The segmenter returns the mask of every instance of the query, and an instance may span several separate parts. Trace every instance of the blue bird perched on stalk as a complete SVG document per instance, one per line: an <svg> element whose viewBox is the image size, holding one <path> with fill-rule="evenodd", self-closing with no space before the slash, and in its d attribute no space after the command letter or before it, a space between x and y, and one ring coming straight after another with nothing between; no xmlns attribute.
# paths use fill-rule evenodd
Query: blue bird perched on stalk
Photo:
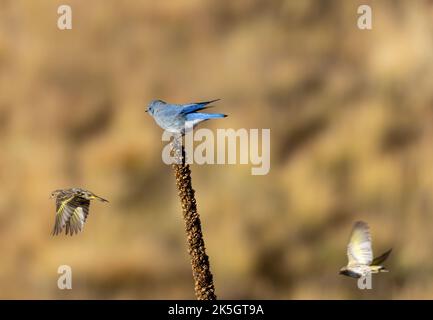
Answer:
<svg viewBox="0 0 433 320"><path fill-rule="evenodd" d="M228 115L216 113L204 113L196 112L210 107L208 105L221 99L217 99L215 100L195 103L183 104L170 104L160 100L155 100L151 101L146 111L153 117L158 125L165 130L171 133L180 134L184 134L199 123L210 119L223 118Z"/></svg>

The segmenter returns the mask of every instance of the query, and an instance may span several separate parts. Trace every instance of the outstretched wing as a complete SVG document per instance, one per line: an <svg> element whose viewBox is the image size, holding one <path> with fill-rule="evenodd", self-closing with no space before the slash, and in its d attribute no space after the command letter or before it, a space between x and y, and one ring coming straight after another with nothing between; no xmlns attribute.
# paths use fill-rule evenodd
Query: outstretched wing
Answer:
<svg viewBox="0 0 433 320"><path fill-rule="evenodd" d="M78 206L74 211L69 221L67 222L66 227L66 235L68 235L68 232L71 236L75 233L78 233L82 231L88 214L88 206Z"/></svg>
<svg viewBox="0 0 433 320"><path fill-rule="evenodd" d="M66 235L72 235L81 231L87 218L89 210L90 201L86 199L72 195L68 198L64 199L57 199L57 210L55 224L53 232L53 235L56 235L62 232L63 228L66 228Z"/></svg>
<svg viewBox="0 0 433 320"><path fill-rule="evenodd" d="M209 108L206 106L221 99L216 99L214 100L208 101L195 103L187 104L182 106L182 109L181 113L184 114L189 114L189 113Z"/></svg>
<svg viewBox="0 0 433 320"><path fill-rule="evenodd" d="M52 234L53 235L55 235L60 234L68 221L72 213L68 208L67 205L74 197L73 195L68 195L70 196L64 197L58 196L56 199L56 212L54 228Z"/></svg>
<svg viewBox="0 0 433 320"><path fill-rule="evenodd" d="M378 257L374 258L371 264L372 265L381 265L388 257L392 251L392 249L387 250L385 253Z"/></svg>
<svg viewBox="0 0 433 320"><path fill-rule="evenodd" d="M371 237L367 223L360 221L355 223L351 234L349 243L347 248L348 264L349 266L358 265L370 265L373 259L373 255L371 243Z"/></svg>

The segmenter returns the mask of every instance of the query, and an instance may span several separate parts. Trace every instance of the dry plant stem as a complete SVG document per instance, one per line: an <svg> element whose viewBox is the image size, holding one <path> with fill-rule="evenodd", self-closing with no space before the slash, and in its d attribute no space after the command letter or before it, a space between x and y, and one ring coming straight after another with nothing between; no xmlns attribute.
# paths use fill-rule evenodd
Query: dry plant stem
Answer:
<svg viewBox="0 0 433 320"><path fill-rule="evenodd" d="M215 290L213 282L213 277L210 268L209 259L205 251L205 246L201 226L200 218L197 211L196 200L194 194L195 192L192 187L191 176L191 171L189 165L185 163L185 151L181 137L176 137L172 143L172 150L177 163L172 165L175 172L176 182L182 207L184 222L185 220L189 254L191 258L192 271L195 284L195 293L198 300L216 300Z"/></svg>

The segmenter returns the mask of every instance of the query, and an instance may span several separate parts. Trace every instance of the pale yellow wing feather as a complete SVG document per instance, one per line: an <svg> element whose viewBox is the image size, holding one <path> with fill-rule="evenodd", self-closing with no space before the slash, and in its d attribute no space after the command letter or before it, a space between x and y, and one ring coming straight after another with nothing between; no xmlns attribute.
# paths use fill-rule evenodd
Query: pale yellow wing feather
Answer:
<svg viewBox="0 0 433 320"><path fill-rule="evenodd" d="M349 266L354 265L370 265L373 259L373 255L370 232L367 223L359 221L354 224L347 249L348 263Z"/></svg>
<svg viewBox="0 0 433 320"><path fill-rule="evenodd" d="M55 235L59 234L65 226L69 220L72 213L71 210L68 210L68 204L74 197L75 196L71 196L68 198L63 200L58 200L57 203L57 209L56 213L54 229L52 234Z"/></svg>

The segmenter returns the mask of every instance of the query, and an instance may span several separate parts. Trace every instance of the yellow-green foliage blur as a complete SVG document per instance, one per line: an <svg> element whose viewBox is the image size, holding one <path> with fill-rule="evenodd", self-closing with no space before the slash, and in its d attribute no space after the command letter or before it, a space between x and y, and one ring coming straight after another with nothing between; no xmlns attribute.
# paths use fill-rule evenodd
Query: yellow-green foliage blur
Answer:
<svg viewBox="0 0 433 320"><path fill-rule="evenodd" d="M69 0L73 13L73 30L59 31L57 8L66 1L48 0L0 0L0 298L65 299L91 298L136 299L194 299L193 284L180 207L172 169L161 161L162 131L144 109L152 98L180 103L221 98L212 111L230 114L227 119L205 122L204 128L271 128L271 170L267 176L252 176L250 165L192 165L193 182L218 297L228 299L256 299L433 298L433 2L425 0L389 1L282 1L206 1L200 0L150 1ZM375 254L394 247L386 266L391 272L373 277L373 290L359 291L354 280L337 274L346 261L346 247L352 224L358 219L370 223ZM84 232L75 237L51 236L55 211L54 201L49 198L51 190L74 186L86 188L110 200L110 204L93 203ZM373 30L357 29L357 6L367 3L373 7ZM73 271L73 290L57 289L58 266L69 265Z"/></svg>

